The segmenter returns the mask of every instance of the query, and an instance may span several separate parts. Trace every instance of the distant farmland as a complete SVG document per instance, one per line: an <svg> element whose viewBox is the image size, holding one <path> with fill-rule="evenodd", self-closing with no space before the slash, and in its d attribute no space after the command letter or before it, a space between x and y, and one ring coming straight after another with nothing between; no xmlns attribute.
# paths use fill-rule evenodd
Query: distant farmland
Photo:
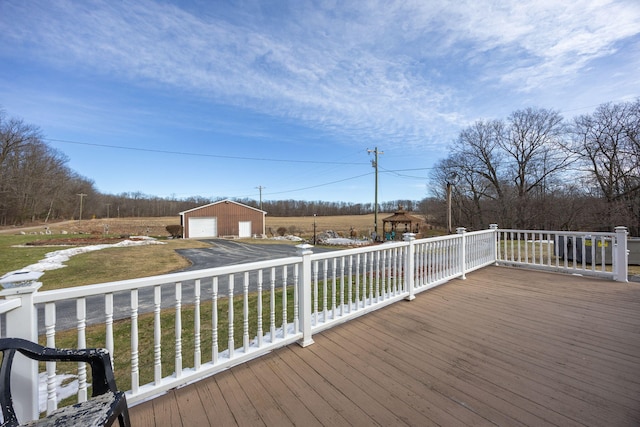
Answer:
<svg viewBox="0 0 640 427"><path fill-rule="evenodd" d="M19 227L5 227L0 233L12 234L22 231L29 233L39 234L48 230L51 234L67 233L147 235L154 236L167 236L166 226L181 223L178 215L169 217L112 218L101 218L78 221L76 220L45 224L31 224L23 228ZM358 237L369 236L374 229L374 214L358 215L315 216L316 233L332 230L345 236L349 236L351 228L356 229ZM278 234L278 229L282 227L286 228L286 234L291 234L309 237L313 235L314 225L314 216L290 217L276 217L266 214L266 231L267 237ZM382 220L392 213L378 213L378 232L382 232L383 224ZM413 215L421 217L418 213Z"/></svg>

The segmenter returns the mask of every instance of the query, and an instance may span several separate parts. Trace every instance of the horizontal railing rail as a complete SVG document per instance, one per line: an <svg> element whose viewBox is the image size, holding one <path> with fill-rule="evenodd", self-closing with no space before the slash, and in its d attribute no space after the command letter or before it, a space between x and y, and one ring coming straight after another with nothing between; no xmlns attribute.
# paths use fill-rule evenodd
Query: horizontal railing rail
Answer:
<svg viewBox="0 0 640 427"><path fill-rule="evenodd" d="M587 233L505 230L493 226L489 229L468 233L462 228L452 235L416 240L409 232L403 242L390 242L366 247L313 254L311 245L298 245L298 256L266 261L41 292L37 282L1 291L0 312L4 319L5 335L43 342L48 346L103 347L110 351L119 386L128 389L127 400L133 405L167 390L205 377L293 342L306 346L313 343L313 334L398 301L414 299L416 294L488 265L497 264L595 274L621 280L626 268L626 247L622 242L627 230L617 229L615 233ZM37 365L17 366L26 372L14 398L24 404L20 410L25 419L38 417L37 385L25 387L24 377L38 383ZM55 364L47 364L44 380L47 398L44 407L49 412L57 407ZM88 395L86 372L83 366L77 368L78 401L85 401Z"/></svg>

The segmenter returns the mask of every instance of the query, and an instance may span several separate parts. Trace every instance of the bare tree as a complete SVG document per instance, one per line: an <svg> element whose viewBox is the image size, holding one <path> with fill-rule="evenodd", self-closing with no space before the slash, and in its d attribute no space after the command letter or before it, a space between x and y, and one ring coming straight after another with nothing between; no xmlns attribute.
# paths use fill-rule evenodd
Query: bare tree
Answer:
<svg viewBox="0 0 640 427"><path fill-rule="evenodd" d="M551 110L530 108L512 113L507 120L479 121L463 130L450 147L450 155L436 166L432 179L441 188L454 177L454 200L465 226L474 228L485 227L487 222L497 222L506 227L530 228L545 223L544 210L540 209L548 192L547 188L558 174L565 170L572 158L561 151L561 141L565 132L561 115Z"/></svg>
<svg viewBox="0 0 640 427"><path fill-rule="evenodd" d="M35 145L41 144L39 130L35 127L25 124L22 120L8 117L4 111L0 109L0 224L5 225L22 219L28 194L24 194L24 179L28 177L28 173L25 168L29 151L33 151Z"/></svg>
<svg viewBox="0 0 640 427"><path fill-rule="evenodd" d="M453 184L453 200L456 207L455 211L458 215L459 224L471 228L486 226L485 222L489 216L493 217L491 221L499 221L506 226L511 222L509 211L510 207L508 200L510 193L506 176L505 154L499 145L504 137L504 125L503 121L479 121L461 131L460 136L450 145L450 155L438 163L431 176L432 181L438 189L443 189L448 185ZM437 189L434 194L441 195Z"/></svg>
<svg viewBox="0 0 640 427"><path fill-rule="evenodd" d="M515 226L525 228L531 228L535 222L536 210L532 209L531 201L535 195L542 196L546 194L545 184L551 178L565 170L572 160L561 148L565 130L562 118L558 112L546 109L527 108L513 112L507 120L507 130L500 140L500 146L506 154L506 158L509 165L509 176L513 183L516 195Z"/></svg>
<svg viewBox="0 0 640 427"><path fill-rule="evenodd" d="M636 235L640 226L638 219L640 208L640 148L638 144L640 132L640 99L632 103L602 104L592 115L581 115L575 119L572 128L573 139L570 147L573 153L580 158L588 180L606 202L607 206L605 227L610 229L615 226L625 223L634 228Z"/></svg>

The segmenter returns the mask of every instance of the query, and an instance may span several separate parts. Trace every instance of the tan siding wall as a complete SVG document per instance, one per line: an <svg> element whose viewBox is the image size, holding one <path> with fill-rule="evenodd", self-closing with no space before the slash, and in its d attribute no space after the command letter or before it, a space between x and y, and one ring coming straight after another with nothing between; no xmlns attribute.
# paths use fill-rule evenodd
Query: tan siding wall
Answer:
<svg viewBox="0 0 640 427"><path fill-rule="evenodd" d="M213 205L200 208L184 214L185 224L183 224L185 231L185 236L189 236L188 223L190 217L217 217L217 230L219 238L226 235L231 235L235 236L239 235L239 221L251 221L251 234L261 235L263 231L263 216L262 212L238 204L221 202Z"/></svg>

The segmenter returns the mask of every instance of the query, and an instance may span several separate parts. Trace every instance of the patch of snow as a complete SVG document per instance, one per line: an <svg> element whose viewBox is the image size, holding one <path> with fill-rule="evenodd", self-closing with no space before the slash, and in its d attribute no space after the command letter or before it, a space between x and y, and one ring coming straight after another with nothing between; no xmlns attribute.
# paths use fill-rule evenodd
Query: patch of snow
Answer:
<svg viewBox="0 0 640 427"><path fill-rule="evenodd" d="M126 247L139 246L153 244L167 244L146 236L134 236L130 238L136 240L124 240L118 243L112 244L103 244L69 248L47 253L44 258L36 263L23 268L19 271L43 271L53 270L65 267L64 263L68 261L70 257L81 254L114 247Z"/></svg>
<svg viewBox="0 0 640 427"><path fill-rule="evenodd" d="M329 238L322 241L323 244L334 245L346 245L350 246L352 245L357 246L370 244L370 240L361 240L346 238Z"/></svg>
<svg viewBox="0 0 640 427"><path fill-rule="evenodd" d="M59 374L55 376L56 386L56 396L57 402L59 402L66 398L77 394L79 387L77 376L70 374ZM39 385L38 390L38 395L39 411L44 413L47 409L47 372L43 372L39 374L38 381ZM73 379L72 381L66 382L68 379Z"/></svg>
<svg viewBox="0 0 640 427"><path fill-rule="evenodd" d="M287 235L283 236L275 236L269 239L272 240L276 240L297 241L304 241L304 239L300 237L292 235Z"/></svg>

